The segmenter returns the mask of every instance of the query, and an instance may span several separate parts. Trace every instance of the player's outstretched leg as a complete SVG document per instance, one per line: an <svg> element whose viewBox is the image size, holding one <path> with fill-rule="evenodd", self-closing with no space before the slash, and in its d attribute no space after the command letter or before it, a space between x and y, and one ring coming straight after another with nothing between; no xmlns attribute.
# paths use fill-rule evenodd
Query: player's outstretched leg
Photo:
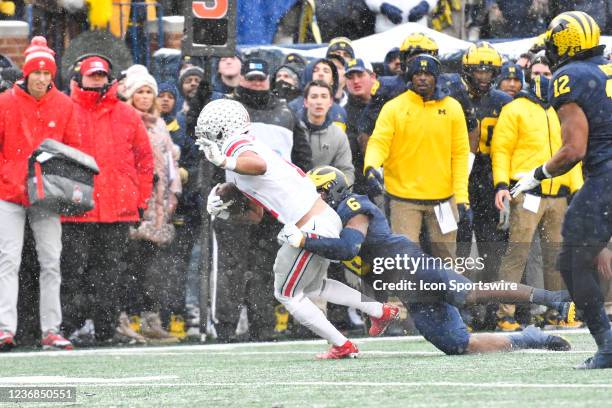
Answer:
<svg viewBox="0 0 612 408"><path fill-rule="evenodd" d="M390 304L382 304L370 298L358 291L338 281L330 279L324 279L321 288L306 295L311 296L316 296L333 303L355 308L369 315L372 323L369 333L372 336L382 335L391 322L400 318L400 312L398 307Z"/></svg>
<svg viewBox="0 0 612 408"><path fill-rule="evenodd" d="M567 290L551 291L520 284L516 284L516 289L491 290L475 288L469 291L465 297L465 304L478 304L491 302L510 303L533 303L543 305L557 310L561 319L567 322L573 322L575 318L575 306L571 301L570 293Z"/></svg>
<svg viewBox="0 0 612 408"><path fill-rule="evenodd" d="M504 336L496 334L479 333L471 335L468 345L466 353L470 354L505 351L513 351L521 349L544 349L554 351L569 351L571 347L570 343L562 337L545 333L535 326L529 326L520 333Z"/></svg>

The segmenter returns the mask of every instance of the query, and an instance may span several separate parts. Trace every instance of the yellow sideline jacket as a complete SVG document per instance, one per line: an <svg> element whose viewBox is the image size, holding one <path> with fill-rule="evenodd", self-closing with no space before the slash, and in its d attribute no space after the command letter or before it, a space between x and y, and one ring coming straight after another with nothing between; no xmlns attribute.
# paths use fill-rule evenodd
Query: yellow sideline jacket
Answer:
<svg viewBox="0 0 612 408"><path fill-rule="evenodd" d="M508 186L511 182L518 180L517 174L527 172L549 160L552 156L562 146L560 122L555 111L552 107L545 108L530 95L522 94L503 107L494 130L491 149L493 176L495 186ZM579 189L583 183L581 167L578 163L572 170L565 174L551 179L544 179L541 184L541 194L553 196L562 195L568 190L572 193Z"/></svg>
<svg viewBox="0 0 612 408"><path fill-rule="evenodd" d="M412 200L444 200L454 195L456 203L468 203L468 162L469 144L465 118L460 102L437 91L438 95L436 99L425 101L415 92L408 90L385 104L381 111L372 135L369 139L364 160L364 169L384 166L384 182L387 193L398 198Z"/></svg>

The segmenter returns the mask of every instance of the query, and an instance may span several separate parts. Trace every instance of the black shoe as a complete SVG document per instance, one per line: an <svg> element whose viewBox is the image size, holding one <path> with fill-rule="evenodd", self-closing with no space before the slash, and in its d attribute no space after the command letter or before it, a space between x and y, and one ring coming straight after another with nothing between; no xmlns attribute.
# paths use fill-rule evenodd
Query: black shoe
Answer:
<svg viewBox="0 0 612 408"><path fill-rule="evenodd" d="M599 369L612 368L612 354L605 354L598 351L594 356L589 358L582 363L574 367L576 369Z"/></svg>
<svg viewBox="0 0 612 408"><path fill-rule="evenodd" d="M567 340L562 337L554 335L549 335L545 343L545 349L552 351L571 351L571 344Z"/></svg>

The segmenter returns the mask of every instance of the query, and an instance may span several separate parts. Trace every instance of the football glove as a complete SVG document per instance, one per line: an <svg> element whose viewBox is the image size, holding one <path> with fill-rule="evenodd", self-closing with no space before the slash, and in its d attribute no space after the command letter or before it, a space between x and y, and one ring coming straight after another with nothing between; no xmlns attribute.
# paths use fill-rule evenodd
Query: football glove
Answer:
<svg viewBox="0 0 612 408"><path fill-rule="evenodd" d="M473 222L473 213L471 209L468 204L460 203L461 204L457 204L457 207L459 215L459 222L462 223L466 224L467 226L471 226Z"/></svg>
<svg viewBox="0 0 612 408"><path fill-rule="evenodd" d="M527 173L520 173L516 176L520 179L510 191L513 198L517 196L522 192L528 191L540 185L541 181L547 178L553 177L546 171L545 166L540 166Z"/></svg>
<svg viewBox="0 0 612 408"><path fill-rule="evenodd" d="M302 248L305 235L297 226L290 224L286 224L283 228L279 233L277 237L278 241L281 245L286 243L295 248Z"/></svg>
<svg viewBox="0 0 612 408"><path fill-rule="evenodd" d="M510 219L510 206L509 199L507 196L503 198L503 208L500 212L498 227L499 230L506 231L509 229Z"/></svg>
<svg viewBox="0 0 612 408"><path fill-rule="evenodd" d="M366 186L368 193L368 195L375 196L379 195L383 193L383 177L379 171L371 167L366 170Z"/></svg>
<svg viewBox="0 0 612 408"><path fill-rule="evenodd" d="M232 157L227 157L222 154L217 144L214 142L204 137L202 137L197 139L196 143L204 154L207 160L216 166L225 169L230 170L234 170L236 166L236 159Z"/></svg>
<svg viewBox="0 0 612 408"><path fill-rule="evenodd" d="M227 210L234 202L234 200L229 200L228 202L224 202L218 194L217 196L217 189L220 185L218 183L211 191L208 197L207 202L207 211L211 216L226 220L229 218L229 211Z"/></svg>
<svg viewBox="0 0 612 408"><path fill-rule="evenodd" d="M394 24L398 24L402 23L403 17L403 13L401 9L395 6L385 2L381 4L380 9L381 14L385 16Z"/></svg>
<svg viewBox="0 0 612 408"><path fill-rule="evenodd" d="M409 11L408 20L410 22L415 22L419 20L425 16L429 11L429 4L424 0L423 0Z"/></svg>

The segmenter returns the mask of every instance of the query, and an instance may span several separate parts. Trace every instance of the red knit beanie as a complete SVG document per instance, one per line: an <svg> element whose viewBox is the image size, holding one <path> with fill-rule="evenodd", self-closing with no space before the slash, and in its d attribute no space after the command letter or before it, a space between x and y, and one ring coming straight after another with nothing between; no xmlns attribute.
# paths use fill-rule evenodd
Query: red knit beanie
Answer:
<svg viewBox="0 0 612 408"><path fill-rule="evenodd" d="M25 62L23 66L23 74L26 78L31 72L39 70L49 70L54 78L57 69L54 57L55 52L47 47L47 40L41 36L34 36L32 39L29 47L24 51L25 58Z"/></svg>

